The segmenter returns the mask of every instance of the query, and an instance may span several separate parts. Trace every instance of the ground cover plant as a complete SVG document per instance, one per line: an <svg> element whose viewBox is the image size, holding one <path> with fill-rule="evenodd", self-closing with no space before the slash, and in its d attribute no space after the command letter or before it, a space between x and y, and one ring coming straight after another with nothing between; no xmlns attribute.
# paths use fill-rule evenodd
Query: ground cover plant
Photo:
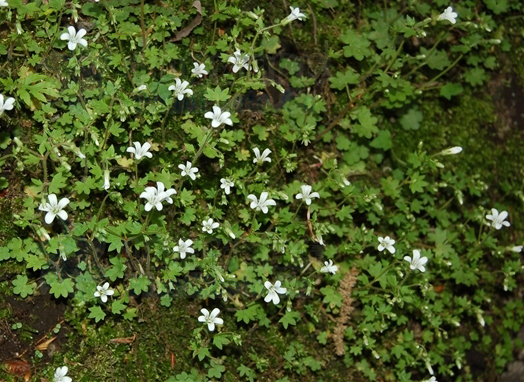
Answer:
<svg viewBox="0 0 524 382"><path fill-rule="evenodd" d="M293 381L312 380L468 381L500 375L520 344L513 339L524 321L524 310L518 281L522 279L522 162L517 158L518 142L486 155L480 132L463 124L479 124L487 108L470 109L476 92L487 84L503 53L518 56L520 1L406 1L351 3L333 0L270 4L235 1L196 2L127 0L94 1L38 0L0 0L0 125L2 209L0 260L6 277L1 279L2 304L45 296L68 307L46 333L8 320L14 311L1 307L2 329L36 343L31 350L5 360L2 379L73 381ZM479 161L503 162L498 179L476 170ZM473 353L490 360L479 372L471 360ZM60 351L49 351L60 332L64 341Z"/></svg>

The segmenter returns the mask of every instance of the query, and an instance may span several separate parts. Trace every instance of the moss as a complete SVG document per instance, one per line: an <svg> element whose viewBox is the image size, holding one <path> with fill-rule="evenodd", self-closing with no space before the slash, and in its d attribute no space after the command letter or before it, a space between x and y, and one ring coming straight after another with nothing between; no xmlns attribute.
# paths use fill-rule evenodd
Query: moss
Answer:
<svg viewBox="0 0 524 382"><path fill-rule="evenodd" d="M0 197L0 243L5 243L16 235L16 226L13 225L13 200L9 198Z"/></svg>

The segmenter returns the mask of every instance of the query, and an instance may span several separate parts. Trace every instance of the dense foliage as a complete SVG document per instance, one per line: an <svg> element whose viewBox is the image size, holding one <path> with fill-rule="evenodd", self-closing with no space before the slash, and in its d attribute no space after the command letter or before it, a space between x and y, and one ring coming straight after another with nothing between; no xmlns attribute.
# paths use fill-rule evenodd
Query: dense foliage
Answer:
<svg viewBox="0 0 524 382"><path fill-rule="evenodd" d="M289 8L237 1L200 2L117 0L95 2L56 0L9 0L0 10L0 84L2 188L22 190L21 202L13 207L17 231L0 246L0 261L21 263L27 269L12 281L13 292L23 298L47 292L70 303L69 323L77 328L123 321L138 322L145 299L164 310L191 303L198 307L190 319L191 337L183 346L192 352L193 362L176 375L167 368L153 368L147 379L175 381L234 380L319 380L355 379L408 381L435 378L474 379L466 364L466 354L473 346L490 348L492 339L485 329L496 322L505 331L518 331L524 316L522 300L506 304L498 296L512 296L522 264L513 210L522 207L520 184L508 182L503 197L493 199L485 180L457 165L468 154L469 141L457 142L452 134L439 143L423 141L406 153L402 142L395 141L395 129L416 133L423 121L422 99L433 97L448 105L458 96L486 83L490 71L497 68L497 51L512 49L495 18L523 9L519 1L409 1L371 2L363 8L333 0L317 0ZM272 366L268 356L234 353L254 330L270 335L297 336L278 351L284 362ZM47 378L82 380L112 380L71 364L68 369L47 370ZM499 372L511 357L513 342L507 336L493 350Z"/></svg>

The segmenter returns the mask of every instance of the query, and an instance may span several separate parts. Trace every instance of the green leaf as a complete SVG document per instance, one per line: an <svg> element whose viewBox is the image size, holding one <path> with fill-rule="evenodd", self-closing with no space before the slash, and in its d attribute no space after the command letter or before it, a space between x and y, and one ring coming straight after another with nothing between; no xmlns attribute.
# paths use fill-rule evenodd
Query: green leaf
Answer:
<svg viewBox="0 0 524 382"><path fill-rule="evenodd" d="M329 79L331 83L331 88L335 89L340 90L344 89L348 84L358 84L360 76L356 71L349 67L344 73L340 72L336 73L335 77L330 77Z"/></svg>
<svg viewBox="0 0 524 382"><path fill-rule="evenodd" d="M370 109L364 106L359 107L352 112L351 117L358 120L359 124L354 124L353 131L361 137L371 138L374 134L378 132L378 129L376 125L378 121L377 117L372 116Z"/></svg>
<svg viewBox="0 0 524 382"><path fill-rule="evenodd" d="M248 367L243 364L241 364L237 369L238 372L241 377L245 377L246 378L251 382L255 381L255 379L257 376L256 372L252 369Z"/></svg>
<svg viewBox="0 0 524 382"><path fill-rule="evenodd" d="M111 257L109 261L114 265L113 266L107 269L105 275L107 277L113 282L118 278L122 278L124 277L124 273L127 268L126 264L125 266L126 259L120 256Z"/></svg>
<svg viewBox="0 0 524 382"><path fill-rule="evenodd" d="M230 340L228 339L226 334L220 334L213 337L213 343L218 349L222 350L222 347L230 343Z"/></svg>
<svg viewBox="0 0 524 382"><path fill-rule="evenodd" d="M133 291L136 295L140 295L143 292L147 292L151 283L148 277L142 275L137 278L130 279L129 284L129 288L133 290Z"/></svg>
<svg viewBox="0 0 524 382"><path fill-rule="evenodd" d="M63 174L59 172L54 175L49 185L49 193L59 194L61 189L65 188L67 184L67 178L62 175Z"/></svg>
<svg viewBox="0 0 524 382"><path fill-rule="evenodd" d="M212 365L213 365L208 371L208 377L213 378L213 377L218 378L220 378L222 374L225 370L225 366L213 362Z"/></svg>
<svg viewBox="0 0 524 382"><path fill-rule="evenodd" d="M498 15L498 14L503 13L508 11L510 5L508 0L484 0L485 5L486 4L487 8L491 10L494 13Z"/></svg>
<svg viewBox="0 0 524 382"><path fill-rule="evenodd" d="M125 320L131 321L137 316L136 312L136 308L128 308L126 312L123 316Z"/></svg>
<svg viewBox="0 0 524 382"><path fill-rule="evenodd" d="M23 275L18 275L16 279L12 282L14 287L13 289L13 293L18 294L23 298L25 298L29 295L33 294L36 288L36 283L33 282L28 284L28 280L27 276Z"/></svg>
<svg viewBox="0 0 524 382"><path fill-rule="evenodd" d="M75 190L80 194L85 193L83 194L89 195L91 191L91 190L96 188L95 183L96 183L94 178L89 176L86 179L81 182L76 180L75 185Z"/></svg>
<svg viewBox="0 0 524 382"><path fill-rule="evenodd" d="M423 118L423 114L419 111L418 107L414 107L409 110L407 114L403 115L400 119L400 123L404 130L418 130L420 127L420 122L422 122Z"/></svg>
<svg viewBox="0 0 524 382"><path fill-rule="evenodd" d="M97 323L105 318L106 314L101 308L100 306L96 306L89 308L90 313L88 317L89 318L94 318L96 323Z"/></svg>
<svg viewBox="0 0 524 382"><path fill-rule="evenodd" d="M391 133L387 130L383 130L379 131L378 135L370 144L370 146L376 148L381 149L385 151L390 150L392 146Z"/></svg>
<svg viewBox="0 0 524 382"><path fill-rule="evenodd" d="M344 34L339 37L346 45L344 48L344 53L345 57L353 57L359 61L363 61L364 57L370 56L373 52L368 48L371 44L368 39L362 36L357 34L349 29Z"/></svg>
<svg viewBox="0 0 524 382"><path fill-rule="evenodd" d="M471 86L481 85L487 80L487 76L485 70L479 67L476 67L469 70L469 71L464 74L464 78Z"/></svg>
<svg viewBox="0 0 524 382"><path fill-rule="evenodd" d="M287 70L290 75L294 75L296 73L300 70L300 68L299 64L295 61L288 58L284 58L280 61L279 66L282 68Z"/></svg>
<svg viewBox="0 0 524 382"><path fill-rule="evenodd" d="M108 249L109 252L114 251L121 252L119 251L123 248L124 244L120 236L115 235L108 232L105 242L110 243L110 245Z"/></svg>
<svg viewBox="0 0 524 382"><path fill-rule="evenodd" d="M427 56L426 62L429 68L441 71L446 68L451 64L446 51L437 49L433 51L432 55ZM421 48L421 53L426 55L430 52L425 48Z"/></svg>
<svg viewBox="0 0 524 382"><path fill-rule="evenodd" d="M266 50L268 54L275 54L277 50L281 47L279 37L277 34L273 34L270 38L266 39L263 39L261 43L261 47L262 47Z"/></svg>
<svg viewBox="0 0 524 382"><path fill-rule="evenodd" d="M210 101L215 102L217 105L218 103L227 101L231 96L229 94L229 88L224 89L222 90L218 85L214 90L209 88L207 88L206 94L203 96Z"/></svg>
<svg viewBox="0 0 524 382"><path fill-rule="evenodd" d="M121 313L127 306L123 301L122 299L118 300L114 300L111 307L113 315L114 314L121 314Z"/></svg>
<svg viewBox="0 0 524 382"><path fill-rule="evenodd" d="M444 97L449 100L454 96L458 95L462 93L464 89L460 84L451 83L447 83L447 84L440 88L440 95Z"/></svg>
<svg viewBox="0 0 524 382"><path fill-rule="evenodd" d="M323 302L329 304L331 308L339 306L338 307L342 305L342 297L340 293L333 287L332 286L328 286L320 289L320 292L325 296L323 300Z"/></svg>
<svg viewBox="0 0 524 382"><path fill-rule="evenodd" d="M8 248L6 247L0 247L0 261L6 260L10 258L10 252Z"/></svg>
<svg viewBox="0 0 524 382"><path fill-rule="evenodd" d="M51 293L56 297L54 298L64 297L64 298L68 296L69 294L74 292L74 284L73 280L68 278L69 279L62 280L64 281L60 283L61 282L56 281L50 284L51 287L50 292Z"/></svg>
<svg viewBox="0 0 524 382"><path fill-rule="evenodd" d="M237 322L244 321L244 323L248 324L249 322L254 320L257 315L257 311L259 308L259 304L255 304L243 310L237 310L235 314L236 319L237 317Z"/></svg>
<svg viewBox="0 0 524 382"><path fill-rule="evenodd" d="M211 355L208 347L201 347L199 348L193 352L193 357L196 355L200 361L201 361L207 357L211 357Z"/></svg>
<svg viewBox="0 0 524 382"><path fill-rule="evenodd" d="M301 317L299 313L295 311L289 311L291 312L286 312L284 316L278 321L281 322L285 329L287 329L289 325L296 325L297 322L300 318Z"/></svg>
<svg viewBox="0 0 524 382"><path fill-rule="evenodd" d="M47 260L45 257L41 257L36 255L28 255L26 259L26 267L28 268L32 268L33 270L37 270L41 269L47 264ZM1 256L0 254L0 258L1 260Z"/></svg>
<svg viewBox="0 0 524 382"><path fill-rule="evenodd" d="M161 305L166 307L170 307L172 303L172 299L173 300L169 294L165 294L160 298L161 304Z"/></svg>
<svg viewBox="0 0 524 382"><path fill-rule="evenodd" d="M420 192L424 192L424 187L426 187L429 183L425 181L424 182L425 175L424 175L417 172L412 175L409 186L412 193Z"/></svg>

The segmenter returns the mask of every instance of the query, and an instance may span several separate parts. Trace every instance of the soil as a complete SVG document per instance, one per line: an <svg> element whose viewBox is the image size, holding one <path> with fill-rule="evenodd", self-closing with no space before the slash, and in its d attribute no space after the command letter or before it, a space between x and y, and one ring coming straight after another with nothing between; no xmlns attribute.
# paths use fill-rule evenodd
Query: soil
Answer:
<svg viewBox="0 0 524 382"><path fill-rule="evenodd" d="M0 318L0 364L9 361L20 359L30 362L31 357L35 354L35 348L53 337L57 338L48 345L46 350L42 350L44 361L50 360L53 353L59 350L66 339L67 328L64 324L64 315L67 305L61 301L55 300L51 294L44 293L23 300L10 296L0 296L0 306L2 310L7 309L8 313L7 317ZM22 323L21 328L13 328L13 324ZM61 327L57 334L54 330L58 323Z"/></svg>

